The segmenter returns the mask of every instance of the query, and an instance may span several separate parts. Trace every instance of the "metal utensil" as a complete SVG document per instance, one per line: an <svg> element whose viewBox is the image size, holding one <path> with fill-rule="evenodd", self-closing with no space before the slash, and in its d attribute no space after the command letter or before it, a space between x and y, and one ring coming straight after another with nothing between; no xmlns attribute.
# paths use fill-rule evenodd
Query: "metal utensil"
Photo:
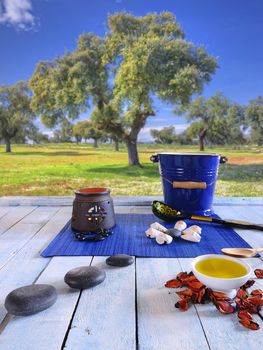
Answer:
<svg viewBox="0 0 263 350"><path fill-rule="evenodd" d="M244 221L234 220L225 220L217 218L210 217L200 216L189 214L183 214L176 209L171 207L164 203L160 201L152 201L152 208L153 214L162 220L169 222L169 221L173 221L183 219L187 219L200 221L216 223L224 225L229 227L233 227L247 229L254 229L258 230L263 231L263 225L255 224Z"/></svg>

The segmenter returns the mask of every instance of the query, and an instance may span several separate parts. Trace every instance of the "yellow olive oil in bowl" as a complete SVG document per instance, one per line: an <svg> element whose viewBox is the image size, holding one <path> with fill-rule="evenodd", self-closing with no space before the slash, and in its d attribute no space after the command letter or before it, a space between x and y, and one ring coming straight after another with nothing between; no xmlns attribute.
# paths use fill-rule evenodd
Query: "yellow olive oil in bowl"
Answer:
<svg viewBox="0 0 263 350"><path fill-rule="evenodd" d="M198 262L195 266L196 270L201 273L208 276L219 278L237 278L246 275L248 272L246 268L238 262L230 260L215 258L210 258L208 259L202 260Z"/></svg>
<svg viewBox="0 0 263 350"><path fill-rule="evenodd" d="M210 288L216 291L220 291L226 294L231 298L234 298L236 294L236 289L246 283L249 278L252 271L251 266L244 261L232 257L216 254L208 254L199 256L193 259L192 264L192 270L197 279L209 288Z"/></svg>

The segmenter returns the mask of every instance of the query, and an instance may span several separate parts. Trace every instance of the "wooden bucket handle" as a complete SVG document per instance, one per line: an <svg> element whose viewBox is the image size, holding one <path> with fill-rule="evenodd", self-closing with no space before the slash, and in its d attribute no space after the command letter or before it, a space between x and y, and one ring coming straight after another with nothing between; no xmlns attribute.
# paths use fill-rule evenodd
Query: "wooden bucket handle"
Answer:
<svg viewBox="0 0 263 350"><path fill-rule="evenodd" d="M207 187L207 186L206 182L190 182L192 181L183 182L173 181L172 186L173 184L173 188L191 189L206 189Z"/></svg>

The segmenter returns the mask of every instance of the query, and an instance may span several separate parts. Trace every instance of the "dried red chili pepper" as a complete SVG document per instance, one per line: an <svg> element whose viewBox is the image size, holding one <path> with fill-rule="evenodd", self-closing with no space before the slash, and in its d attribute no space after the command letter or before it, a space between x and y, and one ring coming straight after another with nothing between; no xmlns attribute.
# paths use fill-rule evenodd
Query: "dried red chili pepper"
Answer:
<svg viewBox="0 0 263 350"><path fill-rule="evenodd" d="M198 281L192 281L185 283L184 281L184 285L188 287L192 290L198 292L203 288L205 288L205 285Z"/></svg>
<svg viewBox="0 0 263 350"><path fill-rule="evenodd" d="M185 284L192 282L199 282L195 276L193 275L189 276L188 276L181 278L182 282Z"/></svg>
<svg viewBox="0 0 263 350"><path fill-rule="evenodd" d="M185 290L183 290L175 293L182 299L188 298L190 297L191 299L193 292L193 291L189 289Z"/></svg>
<svg viewBox="0 0 263 350"><path fill-rule="evenodd" d="M256 295L263 296L263 291L260 289L256 289L258 290L253 290L251 293L251 295L255 296Z"/></svg>
<svg viewBox="0 0 263 350"><path fill-rule="evenodd" d="M247 311L246 310L242 310L238 312L238 317L241 319L247 319L252 320L253 318L251 314Z"/></svg>
<svg viewBox="0 0 263 350"><path fill-rule="evenodd" d="M255 282L254 280L249 280L240 288L246 289L251 287Z"/></svg>
<svg viewBox="0 0 263 350"><path fill-rule="evenodd" d="M175 307L180 309L182 311L187 311L189 307L189 304L188 304L191 299L189 298L185 298L185 299L178 301L175 305Z"/></svg>
<svg viewBox="0 0 263 350"><path fill-rule="evenodd" d="M170 280L165 283L165 287L170 288L178 288L182 287L182 283L176 279L171 279L173 280Z"/></svg>
<svg viewBox="0 0 263 350"><path fill-rule="evenodd" d="M180 281L182 281L182 279L188 276L187 272L181 272L177 274L177 279Z"/></svg>
<svg viewBox="0 0 263 350"><path fill-rule="evenodd" d="M223 301L227 301L231 300L231 298L225 294L221 292L213 291L211 291L211 293L216 300Z"/></svg>
<svg viewBox="0 0 263 350"><path fill-rule="evenodd" d="M260 328L258 324L259 323L257 323L254 321L247 319L242 319L238 322L241 324L245 327L250 329L253 330L258 330Z"/></svg>
<svg viewBox="0 0 263 350"><path fill-rule="evenodd" d="M261 269L255 269L254 272L257 278L259 279L263 279L263 270Z"/></svg>
<svg viewBox="0 0 263 350"><path fill-rule="evenodd" d="M254 305L259 306L263 306L263 298L260 296L253 296L249 297L246 299L248 302L253 304Z"/></svg>
<svg viewBox="0 0 263 350"><path fill-rule="evenodd" d="M234 313L235 309L229 302L225 301L215 301L214 304L221 313L225 314L229 314Z"/></svg>
<svg viewBox="0 0 263 350"><path fill-rule="evenodd" d="M237 297L241 298L244 299L242 298L247 298L248 296L248 295L245 289L241 288L237 291Z"/></svg>
<svg viewBox="0 0 263 350"><path fill-rule="evenodd" d="M243 299L242 301L241 299L241 304L240 308L241 310L245 310L251 313L252 314L258 313L259 309L259 307Z"/></svg>
<svg viewBox="0 0 263 350"><path fill-rule="evenodd" d="M202 288L197 295L197 303L201 303L204 302L204 301L206 297L206 288Z"/></svg>

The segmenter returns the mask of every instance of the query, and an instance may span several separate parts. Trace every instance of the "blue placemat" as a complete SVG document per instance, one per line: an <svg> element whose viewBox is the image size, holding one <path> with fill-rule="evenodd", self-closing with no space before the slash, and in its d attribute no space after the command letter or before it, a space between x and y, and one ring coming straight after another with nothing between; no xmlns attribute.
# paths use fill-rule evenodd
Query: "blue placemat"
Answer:
<svg viewBox="0 0 263 350"><path fill-rule="evenodd" d="M192 225L197 224L202 227L202 237L201 242L197 243L186 241L182 239L176 239L169 245L159 245L152 239L146 237L145 231L153 222L157 221L155 216L151 214L117 214L116 217L117 224L113 230L113 235L100 242L82 242L76 239L69 221L48 246L41 254L43 257L60 256L106 256L116 254L127 254L142 257L180 257L182 258L195 257L199 255L212 253L221 254L221 248L228 247L251 247L232 229L217 224L194 222L196 221L186 221L188 225ZM166 228L173 227L173 224L163 223Z"/></svg>

